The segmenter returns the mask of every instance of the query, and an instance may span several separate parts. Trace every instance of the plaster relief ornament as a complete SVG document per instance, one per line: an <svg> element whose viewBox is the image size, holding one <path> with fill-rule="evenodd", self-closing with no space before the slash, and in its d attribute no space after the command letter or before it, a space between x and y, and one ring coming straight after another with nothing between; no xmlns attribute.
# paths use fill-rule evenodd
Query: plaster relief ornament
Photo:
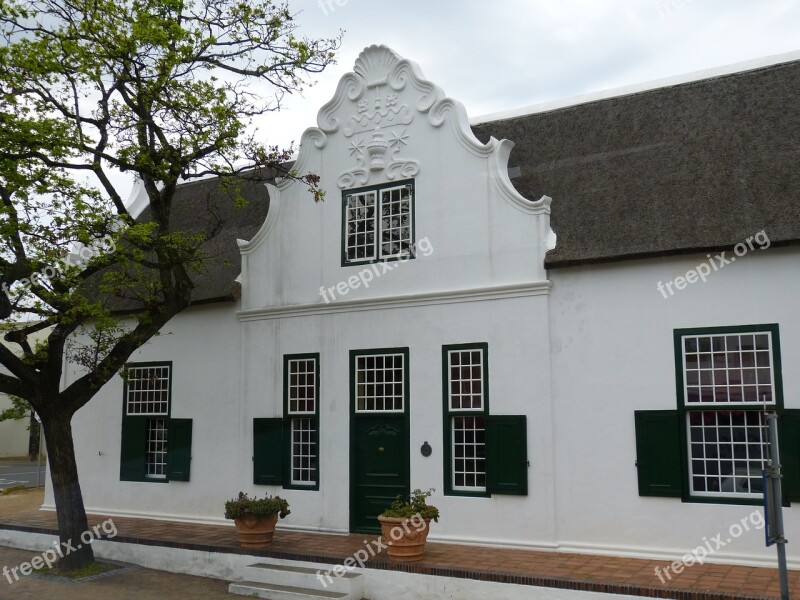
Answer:
<svg viewBox="0 0 800 600"><path fill-rule="evenodd" d="M402 147L408 145L409 137L407 125L412 124L414 113L407 103L403 103L395 92L403 90L407 80L397 72L402 60L393 52L384 46L372 46L360 54L354 68L354 76L360 85L360 90L350 90L358 93L348 95L352 105L352 113L346 118L342 131L345 138L352 138L349 148L349 154L356 166L341 173L338 180L339 187L343 189L357 185L368 185L373 172L378 178L382 172L384 178L390 180L413 177L419 173L419 163L415 160L399 156Z"/></svg>

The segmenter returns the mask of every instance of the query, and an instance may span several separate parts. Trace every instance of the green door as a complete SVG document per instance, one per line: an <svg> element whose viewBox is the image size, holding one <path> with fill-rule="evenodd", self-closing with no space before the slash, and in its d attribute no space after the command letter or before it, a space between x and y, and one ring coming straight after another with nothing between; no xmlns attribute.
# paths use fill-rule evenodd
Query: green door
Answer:
<svg viewBox="0 0 800 600"><path fill-rule="evenodd" d="M374 533L381 531L376 517L399 495L406 497L409 492L409 435L408 422L404 415L358 415L354 415L351 445L352 452L351 479L350 527L352 532Z"/></svg>

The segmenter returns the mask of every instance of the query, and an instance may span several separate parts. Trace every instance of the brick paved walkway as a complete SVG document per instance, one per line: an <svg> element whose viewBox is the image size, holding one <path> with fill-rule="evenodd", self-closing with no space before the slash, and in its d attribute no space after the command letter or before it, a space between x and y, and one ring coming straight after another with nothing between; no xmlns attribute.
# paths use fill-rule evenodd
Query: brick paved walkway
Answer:
<svg viewBox="0 0 800 600"><path fill-rule="evenodd" d="M692 566L663 584L655 574L655 566L666 567L668 562L649 560L511 549L496 549L429 542L424 561L413 564L390 563L382 554L368 561L367 567L480 580L684 600L759 600L780 598L777 569L706 564ZM212 552L231 553L331 564L338 564L364 546L364 539L373 539L363 535L338 536L296 532L278 529L273 546L266 550L246 551L239 548L235 531L232 527L113 517L118 533L114 542L173 547ZM55 512L26 511L0 518L0 528L55 534ZM800 598L800 571L790 571L790 584L793 597ZM92 515L90 525L100 523L108 517Z"/></svg>

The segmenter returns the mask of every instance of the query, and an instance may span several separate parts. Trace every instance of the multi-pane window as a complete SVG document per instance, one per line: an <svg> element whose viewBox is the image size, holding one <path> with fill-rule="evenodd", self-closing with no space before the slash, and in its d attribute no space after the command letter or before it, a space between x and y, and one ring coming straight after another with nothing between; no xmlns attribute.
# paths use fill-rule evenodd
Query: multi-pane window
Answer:
<svg viewBox="0 0 800 600"><path fill-rule="evenodd" d="M145 468L144 477L159 479L166 478L168 431L168 419L170 411L170 383L171 367L167 364L162 365L138 366L128 366L127 373L125 408L125 417L146 417L146 449L144 458Z"/></svg>
<svg viewBox="0 0 800 600"><path fill-rule="evenodd" d="M318 482L319 374L319 360L317 354L285 356L286 382L286 413L288 421L288 437L290 464L290 484L296 486L316 486Z"/></svg>
<svg viewBox="0 0 800 600"><path fill-rule="evenodd" d="M446 397L446 418L448 422L450 445L450 463L449 467L450 487L455 492L486 492L486 419L488 412L486 393L486 361L487 349L485 344L446 347L444 351L444 369Z"/></svg>
<svg viewBox="0 0 800 600"><path fill-rule="evenodd" d="M405 382L404 378L405 356L402 352L401 353L381 354L357 355L355 361L356 393L356 412L395 412L400 413L404 412Z"/></svg>
<svg viewBox="0 0 800 600"><path fill-rule="evenodd" d="M167 450L167 419L148 419L147 436L147 449L145 461L146 465L146 476L156 478L166 478Z"/></svg>
<svg viewBox="0 0 800 600"><path fill-rule="evenodd" d="M163 366L129 367L127 374L126 414L131 415L167 415L169 410L170 368L168 364Z"/></svg>
<svg viewBox="0 0 800 600"><path fill-rule="evenodd" d="M765 414L776 410L775 370L773 332L767 329L759 331L733 332L685 333L680 336L683 377L683 404L688 445L690 494L695 496L718 497L759 497L763 490L761 471L768 455Z"/></svg>
<svg viewBox="0 0 800 600"><path fill-rule="evenodd" d="M344 197L344 264L357 263L408 257L412 255L413 237L413 212L414 188L412 182L403 183L346 193Z"/></svg>

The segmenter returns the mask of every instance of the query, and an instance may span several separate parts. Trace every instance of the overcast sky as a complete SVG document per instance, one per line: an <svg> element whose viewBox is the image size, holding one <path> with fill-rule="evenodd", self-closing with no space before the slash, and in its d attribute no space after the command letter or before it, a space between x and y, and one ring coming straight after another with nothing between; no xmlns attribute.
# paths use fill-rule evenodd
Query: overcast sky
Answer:
<svg viewBox="0 0 800 600"><path fill-rule="evenodd" d="M305 129L316 124L316 111L333 96L339 78L353 68L354 61L365 46L382 43L419 64L427 78L441 86L447 95L463 102L471 118L545 102L793 51L800 50L800 0L496 0L490 3L485 0L289 0L291 10L300 12L297 18L302 35L320 37L346 31L337 64L316 78L317 84L300 96L287 99L279 116L273 116L258 124L266 142L284 145L298 140Z"/></svg>

